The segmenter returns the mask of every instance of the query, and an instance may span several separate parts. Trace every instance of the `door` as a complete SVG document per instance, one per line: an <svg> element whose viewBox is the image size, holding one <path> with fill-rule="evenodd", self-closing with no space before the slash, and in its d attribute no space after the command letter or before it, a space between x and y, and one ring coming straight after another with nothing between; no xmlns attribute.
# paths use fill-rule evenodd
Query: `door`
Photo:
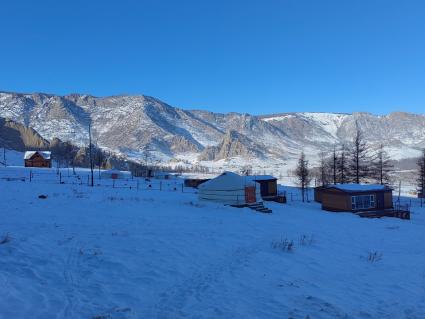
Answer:
<svg viewBox="0 0 425 319"><path fill-rule="evenodd" d="M382 192L378 193L376 193L376 208L380 209L384 209L384 193Z"/></svg>
<svg viewBox="0 0 425 319"><path fill-rule="evenodd" d="M256 190L254 186L247 186L249 187L245 187L245 202L248 203L255 203L256 201Z"/></svg>

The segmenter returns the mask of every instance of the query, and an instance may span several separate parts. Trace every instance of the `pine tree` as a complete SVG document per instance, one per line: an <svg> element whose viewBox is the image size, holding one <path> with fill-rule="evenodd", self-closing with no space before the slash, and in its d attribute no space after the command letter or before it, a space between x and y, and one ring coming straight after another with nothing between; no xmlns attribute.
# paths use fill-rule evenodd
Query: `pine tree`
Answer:
<svg viewBox="0 0 425 319"><path fill-rule="evenodd" d="M367 146L366 142L364 140L362 132L359 127L358 123L356 121L356 130L351 149L348 168L349 168L349 178L353 183L359 184L365 179L369 176L369 158Z"/></svg>
<svg viewBox="0 0 425 319"><path fill-rule="evenodd" d="M306 191L311 181L310 171L309 170L308 165L308 161L306 160L304 152L302 152L300 157L298 161L297 167L295 171L295 174L298 180L298 183L301 189L302 199L303 203L305 201L306 195Z"/></svg>
<svg viewBox="0 0 425 319"><path fill-rule="evenodd" d="M389 157L382 143L376 154L372 164L372 174L376 182L382 185L387 185L391 183L391 173L393 166Z"/></svg>

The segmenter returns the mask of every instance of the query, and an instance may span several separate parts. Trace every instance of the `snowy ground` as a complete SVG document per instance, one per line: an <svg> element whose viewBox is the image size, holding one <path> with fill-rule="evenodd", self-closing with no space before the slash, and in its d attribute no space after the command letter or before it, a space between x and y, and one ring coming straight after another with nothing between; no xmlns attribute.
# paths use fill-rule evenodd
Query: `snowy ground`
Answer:
<svg viewBox="0 0 425 319"><path fill-rule="evenodd" d="M31 182L5 179L8 173L28 177L28 171L21 168L0 169L0 240L8 233L10 240L0 245L0 318L87 318L91 319L148 318L425 318L425 211L415 201L411 221L390 218L364 219L348 214L322 212L318 204L293 201L286 205L266 203L274 211L270 215L198 201L195 193L182 192L177 183L162 181L162 190L141 181L137 190L134 180L117 182L114 189L108 180L99 181L102 186L92 188L83 183L59 184L57 174L36 175ZM293 250L287 251L278 244L286 239L294 243ZM41 194L47 195L47 199L38 199Z"/></svg>

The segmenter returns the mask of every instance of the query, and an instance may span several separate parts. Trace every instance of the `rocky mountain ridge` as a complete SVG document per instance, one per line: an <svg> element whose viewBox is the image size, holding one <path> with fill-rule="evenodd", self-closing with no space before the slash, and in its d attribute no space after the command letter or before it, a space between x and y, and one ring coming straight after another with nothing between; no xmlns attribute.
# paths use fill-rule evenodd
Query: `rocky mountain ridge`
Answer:
<svg viewBox="0 0 425 319"><path fill-rule="evenodd" d="M264 162L271 161L278 162L293 161L303 149L313 160L320 151L330 150L335 145L351 142L357 121L371 147L384 143L393 157L398 159L416 156L421 148L425 147L425 115L398 112L380 116L367 113L286 113L259 116L237 113L216 113L203 110L189 110L173 107L155 98L141 95L100 97L76 94L62 96L40 93L27 94L2 92L0 96L0 117L7 118L34 129L45 139L50 140L54 137L77 144L86 144L88 137L88 127L91 126L94 143L103 148L136 159L141 159L148 153L157 161L165 162L174 159L183 158L193 163L222 161L230 158L255 159Z"/></svg>

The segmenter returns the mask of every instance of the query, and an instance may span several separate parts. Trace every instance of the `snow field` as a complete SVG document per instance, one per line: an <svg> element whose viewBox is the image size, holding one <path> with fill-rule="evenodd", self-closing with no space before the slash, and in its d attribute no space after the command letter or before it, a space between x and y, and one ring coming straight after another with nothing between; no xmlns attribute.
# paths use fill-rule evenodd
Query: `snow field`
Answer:
<svg viewBox="0 0 425 319"><path fill-rule="evenodd" d="M416 205L410 221L389 218L377 219L363 219L353 215L323 212L318 204L293 201L286 205L266 202L273 211L270 215L255 213L248 209L240 209L198 201L196 194L175 191L143 190L53 183L10 181L0 178L0 240L7 232L12 240L0 245L0 318L293 318L425 318L425 210ZM273 247L273 243L287 239L295 244L291 251ZM376 252L379 257L372 261L367 260ZM38 199L39 194L46 194L48 199Z"/></svg>

